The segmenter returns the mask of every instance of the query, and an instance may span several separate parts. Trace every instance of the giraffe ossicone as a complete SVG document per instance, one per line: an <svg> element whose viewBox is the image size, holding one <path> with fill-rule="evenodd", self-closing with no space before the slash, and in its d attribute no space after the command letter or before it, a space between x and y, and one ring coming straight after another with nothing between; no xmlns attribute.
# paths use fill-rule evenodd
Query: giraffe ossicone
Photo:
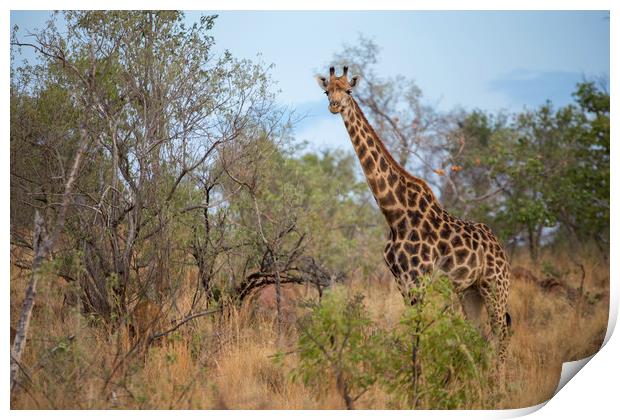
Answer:
<svg viewBox="0 0 620 420"><path fill-rule="evenodd" d="M510 322L510 316L507 311L510 271L506 255L498 239L486 225L462 220L448 213L441 205L425 181L408 173L392 156L367 120L351 93L360 81L359 76L348 77L348 69L345 65L342 76L336 76L334 67L330 68L329 78L317 76L318 83L328 97L330 112L341 115L371 191L389 226L389 237L384 250L384 259L396 280L399 290L408 303L414 304L418 280L423 275L438 272L445 273L451 281L460 298L465 314L481 328L481 310L485 307L489 317L492 333L497 342L498 376L502 379L509 338L508 329Z"/></svg>

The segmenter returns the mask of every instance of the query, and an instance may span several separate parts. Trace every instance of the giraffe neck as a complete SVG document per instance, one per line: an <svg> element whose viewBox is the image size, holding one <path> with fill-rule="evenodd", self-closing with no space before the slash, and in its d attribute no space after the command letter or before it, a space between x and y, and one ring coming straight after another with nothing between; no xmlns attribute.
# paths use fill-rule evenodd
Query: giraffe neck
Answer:
<svg viewBox="0 0 620 420"><path fill-rule="evenodd" d="M395 161L384 144L379 138L354 99L350 97L351 105L341 113L344 123L362 167L365 176L375 199L390 226L397 224L411 206L410 201L420 193L426 197L430 205L438 203L428 185L422 180L411 175Z"/></svg>

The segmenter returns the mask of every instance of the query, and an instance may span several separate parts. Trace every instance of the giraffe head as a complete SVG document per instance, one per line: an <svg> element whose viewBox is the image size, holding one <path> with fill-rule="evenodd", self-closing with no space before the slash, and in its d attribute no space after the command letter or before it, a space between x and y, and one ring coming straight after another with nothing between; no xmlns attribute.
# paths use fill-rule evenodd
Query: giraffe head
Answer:
<svg viewBox="0 0 620 420"><path fill-rule="evenodd" d="M348 67L344 65L342 76L336 77L334 67L330 67L330 75L328 79L320 75L316 76L319 85L328 97L329 101L329 111L334 114L341 113L347 109L351 105L350 96L352 91L357 85L359 80L359 76L354 76L349 80L347 75Z"/></svg>

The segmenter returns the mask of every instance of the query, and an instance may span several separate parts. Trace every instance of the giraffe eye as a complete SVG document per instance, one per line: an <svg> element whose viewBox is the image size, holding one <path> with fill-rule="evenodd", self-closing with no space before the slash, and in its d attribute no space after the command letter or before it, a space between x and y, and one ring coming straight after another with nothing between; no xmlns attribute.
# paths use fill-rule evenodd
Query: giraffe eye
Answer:
<svg viewBox="0 0 620 420"><path fill-rule="evenodd" d="M329 94L328 91L324 91L324 92L327 96Z"/></svg>
<svg viewBox="0 0 620 420"><path fill-rule="evenodd" d="M346 93L350 95L352 92L352 90L346 90Z"/></svg>

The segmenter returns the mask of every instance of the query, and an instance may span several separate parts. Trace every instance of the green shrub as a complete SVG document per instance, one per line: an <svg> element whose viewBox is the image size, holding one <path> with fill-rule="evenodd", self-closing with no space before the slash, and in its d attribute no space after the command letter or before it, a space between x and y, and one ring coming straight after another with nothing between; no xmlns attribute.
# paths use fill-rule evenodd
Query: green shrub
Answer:
<svg viewBox="0 0 620 420"><path fill-rule="evenodd" d="M320 394L328 389L325 379L330 378L335 382L339 393L348 409L352 409L355 401L369 389L377 380L378 371L375 365L380 358L382 348L379 341L382 337L374 332L373 323L363 304L363 295L351 295L343 288L334 288L326 293L320 303L310 303L310 312L298 322L300 333L298 346L299 364L293 371L293 377L300 379L307 385L312 386Z"/></svg>
<svg viewBox="0 0 620 420"><path fill-rule="evenodd" d="M381 386L391 396L393 408L424 408L433 409L482 408L488 405L488 375L491 357L488 344L479 333L463 316L448 279L444 277L426 277L421 280L423 287L416 291L417 304L406 308L397 327L391 331L380 328L373 321L363 304L363 295L352 295L342 288L329 291L321 302L310 304L310 311L299 323L300 333L298 347L299 363L292 373L293 377L314 388L319 395L328 390L326 377L333 380L347 408L353 408L354 402L373 385Z"/></svg>
<svg viewBox="0 0 620 420"><path fill-rule="evenodd" d="M451 409L484 406L487 384L486 379L490 362L489 346L476 329L463 316L448 279L442 276L430 277L421 278L421 283L425 286L419 289L416 304L408 307L404 312L397 328L386 335L382 383L393 398L396 406L407 408Z"/></svg>

